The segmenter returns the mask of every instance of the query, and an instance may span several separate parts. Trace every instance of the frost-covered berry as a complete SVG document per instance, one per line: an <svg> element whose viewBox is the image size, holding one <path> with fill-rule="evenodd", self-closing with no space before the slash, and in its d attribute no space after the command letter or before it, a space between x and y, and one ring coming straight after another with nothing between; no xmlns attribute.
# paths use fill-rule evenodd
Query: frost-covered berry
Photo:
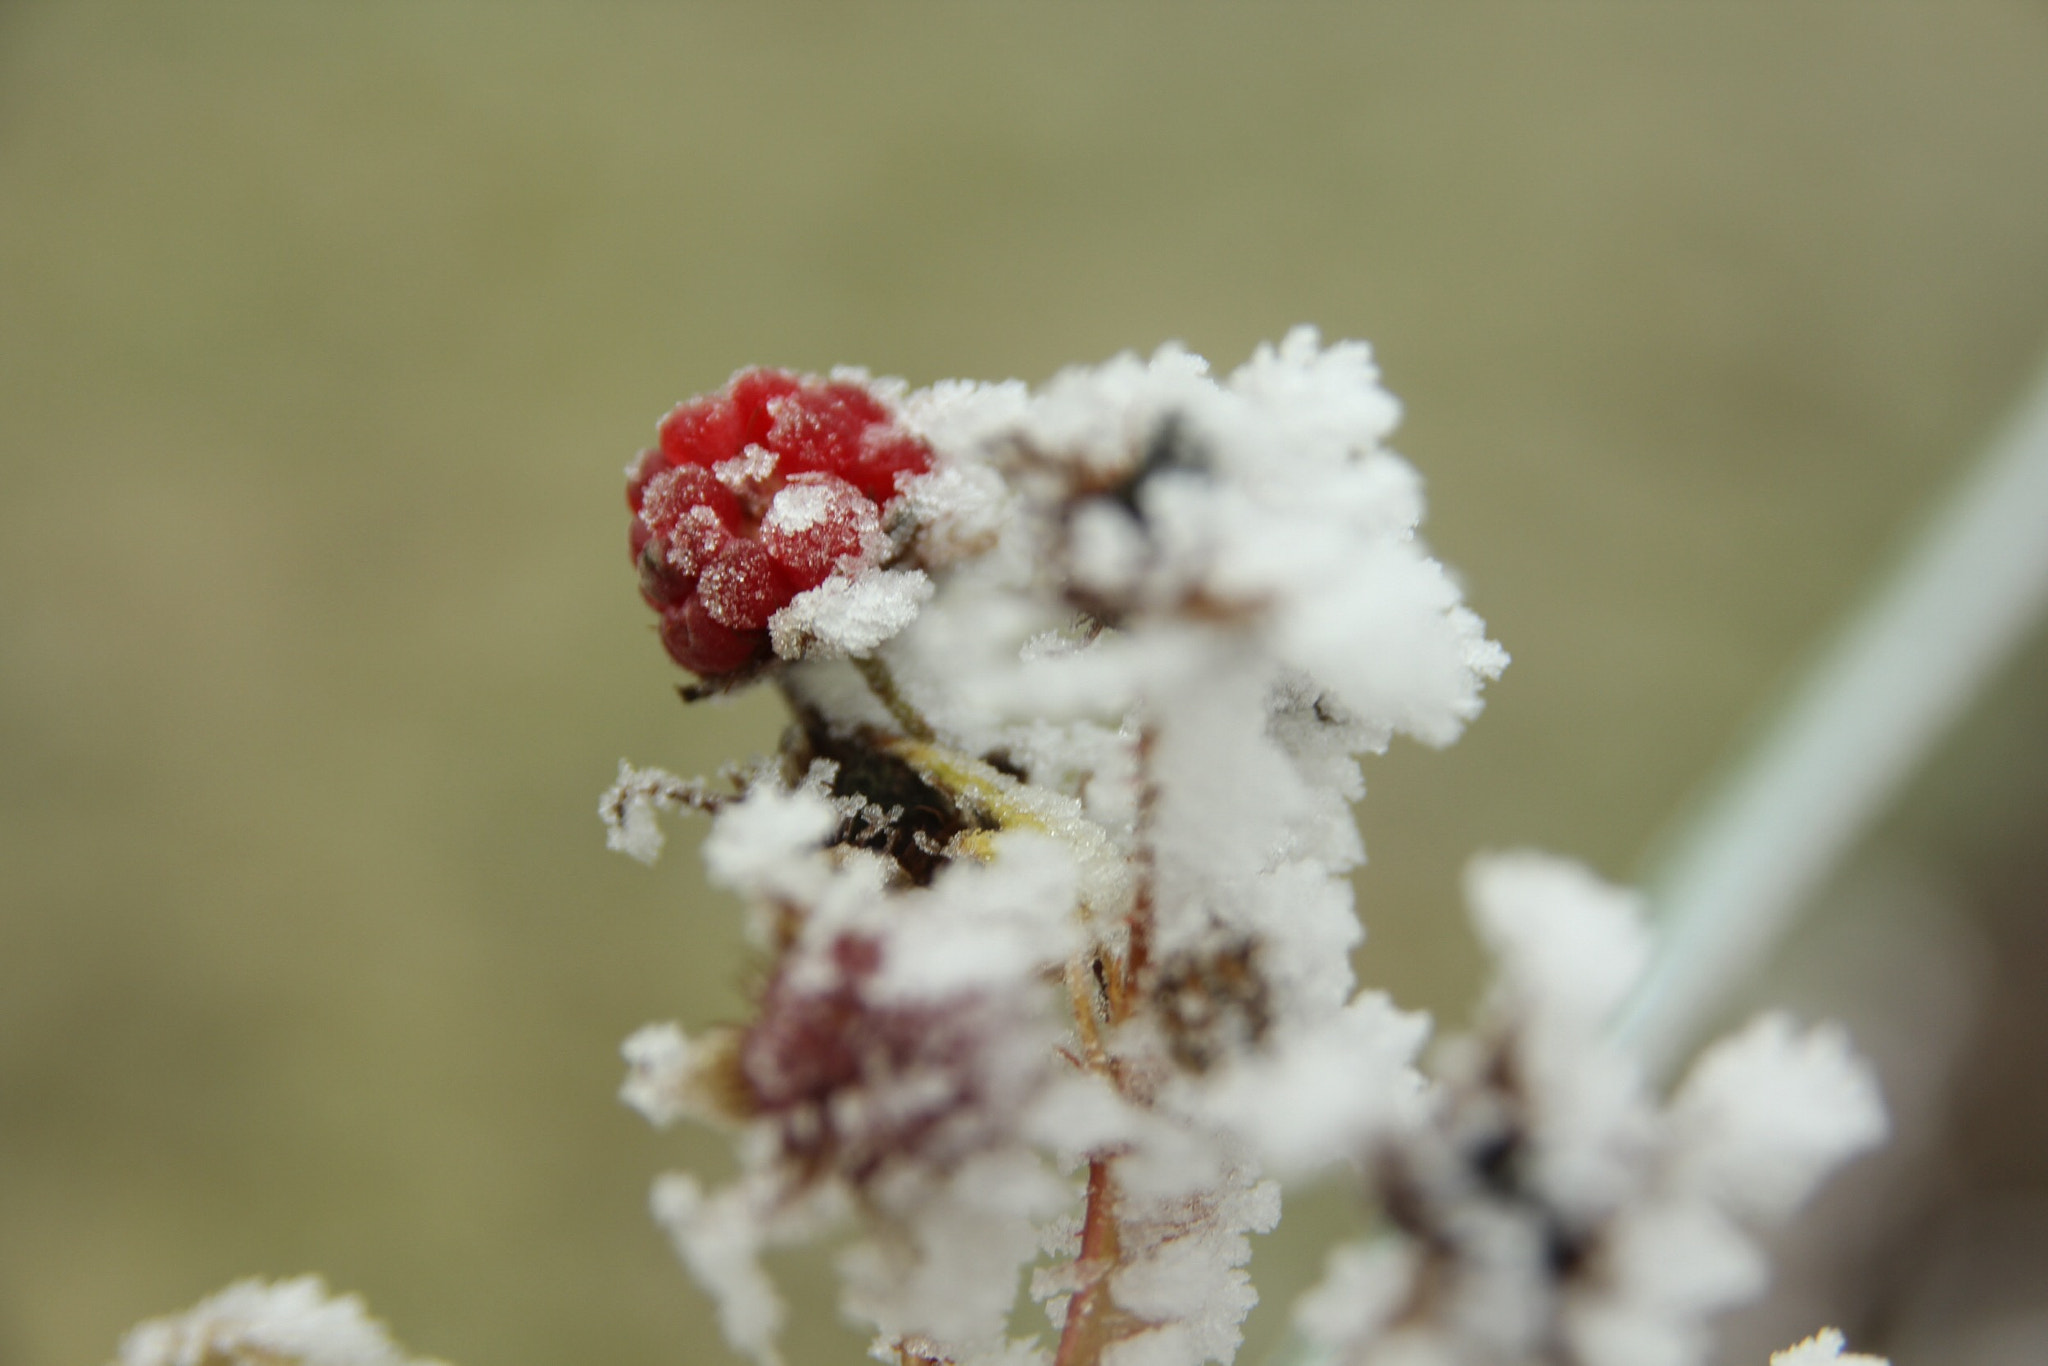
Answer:
<svg viewBox="0 0 2048 1366"><path fill-rule="evenodd" d="M658 446L645 452L629 471L627 493L634 516L628 545L640 571L642 596L661 616L661 639L675 661L700 676L715 678L737 674L770 656L769 620L799 594L819 586L835 573L874 565L887 549L881 509L899 492L899 480L931 469L931 450L921 439L897 425L883 401L859 383L803 377L779 370L755 369L736 374L723 391L679 404L660 424Z"/></svg>

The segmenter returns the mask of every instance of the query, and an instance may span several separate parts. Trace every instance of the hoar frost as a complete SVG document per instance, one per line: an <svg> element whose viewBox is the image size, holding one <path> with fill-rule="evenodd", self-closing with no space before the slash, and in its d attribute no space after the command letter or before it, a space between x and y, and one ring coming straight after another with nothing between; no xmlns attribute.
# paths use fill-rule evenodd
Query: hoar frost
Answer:
<svg viewBox="0 0 2048 1366"><path fill-rule="evenodd" d="M148 1321L131 1330L121 1345L118 1366L438 1366L432 1362L411 1357L392 1342L382 1325L369 1318L355 1296L330 1297L320 1279L309 1276L270 1284L255 1280L238 1282L179 1316Z"/></svg>
<svg viewBox="0 0 2048 1366"><path fill-rule="evenodd" d="M1867 1072L1836 1035L1769 1018L1711 1052L1663 1105L1604 1028L1648 956L1635 898L1562 861L1525 853L1476 863L1468 890L1500 977L1473 1031L1421 1063L1429 1022L1355 986L1347 955L1362 937L1347 876L1364 858L1349 806L1364 792L1357 760L1403 734L1435 746L1454 741L1507 659L1420 539L1421 481L1384 443L1400 415L1364 347L1299 329L1223 379L1180 348L1064 372L1043 388L951 381L918 391L846 370L826 380L755 370L676 410L633 472L634 553L671 653L711 691L771 682L794 714L779 754L718 789L627 766L602 805L614 848L651 859L659 810L710 811L709 871L749 902L749 933L767 961L751 1019L694 1035L656 1024L629 1039L625 1099L660 1125L689 1115L733 1130L742 1171L719 1191L677 1174L659 1182L654 1205L738 1348L770 1363L783 1308L758 1259L772 1247L847 1233L843 1310L873 1327L882 1361L988 1366L1190 1366L1232 1360L1250 1306L1249 1239L1279 1220L1279 1180L1348 1169L1382 1217L1299 1308L1299 1330L1336 1361L1694 1366L1710 1315L1761 1286L1754 1232L1782 1218L1831 1167L1881 1136L1883 1115ZM1008 1320L1025 1272L1050 1321L1041 1333Z"/></svg>
<svg viewBox="0 0 2048 1366"><path fill-rule="evenodd" d="M666 813L708 813L707 871L746 903L748 939L761 961L750 1019L694 1032L657 1022L628 1038L622 1099L659 1127L689 1118L731 1131L740 1170L720 1188L676 1172L655 1182L651 1205L735 1348L770 1366L787 1312L761 1257L796 1242L838 1241L844 1313L874 1329L873 1356L896 1366L1199 1366L1232 1361L1253 1304L1248 1241L1280 1220L1280 1182L1347 1172L1377 1219L1294 1310L1304 1349L1332 1366L1702 1366L1712 1315L1759 1292L1767 1271L1757 1239L1886 1127L1873 1079L1838 1031L1768 1015L1706 1051L1671 1097L1659 1098L1607 1027L1650 953L1637 898L1568 862L1529 852L1476 860L1466 892L1497 977L1471 1029L1423 1057L1431 1022L1355 985L1348 956L1362 937L1347 876L1365 857L1349 807L1365 793L1358 759L1405 735L1434 746L1455 740L1508 659L1420 540L1421 481L1384 443L1400 415L1361 343L1325 346L1304 327L1221 380L1181 348L1064 372L1042 389L951 380L919 391L851 369L820 377L757 369L673 410L628 472L629 547L668 655L698 677L686 699L767 683L793 713L779 752L707 782L625 763L599 806L611 848L652 864ZM119 1366L417 1366L353 1300L305 1280L241 1284L126 1337ZM1773 1358L1773 1366L1882 1366L1829 1329ZM1043 1327L1009 1321L1022 1287L1043 1307Z"/></svg>

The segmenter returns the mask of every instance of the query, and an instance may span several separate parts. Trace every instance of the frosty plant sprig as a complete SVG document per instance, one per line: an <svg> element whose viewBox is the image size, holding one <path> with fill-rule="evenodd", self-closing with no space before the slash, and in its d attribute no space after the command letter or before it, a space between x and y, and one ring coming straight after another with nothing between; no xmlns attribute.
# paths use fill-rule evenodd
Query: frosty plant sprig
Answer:
<svg viewBox="0 0 2048 1366"><path fill-rule="evenodd" d="M1636 900L1572 865L1528 853L1481 860L1468 890L1501 976L1476 1028L1417 1070L1428 1024L1354 985L1347 957L1360 935L1345 875L1362 857L1348 805L1364 791L1356 759L1403 733L1436 745L1454 740L1507 659L1415 536L1423 509L1416 475L1382 445L1398 414L1360 344L1324 347L1303 329L1220 382L1180 349L1063 374L1044 390L955 382L916 392L847 371L825 380L754 370L674 412L632 474L633 549L667 649L709 692L766 680L784 692L795 720L781 751L724 792L629 766L604 804L614 847L652 859L658 806L712 809L710 871L749 900L754 944L771 961L753 1020L696 1038L656 1025L629 1040L626 1099L661 1125L687 1115L735 1128L744 1171L715 1193L680 1174L658 1182L654 1205L738 1348L768 1362L783 1308L756 1260L762 1249L851 1228L843 1309L874 1327L883 1360L1182 1366L1232 1359L1250 1305L1246 1239L1279 1219L1278 1179L1349 1167L1382 1217L1373 1241L1338 1252L1298 1323L1331 1359L1676 1364L1700 1359L1709 1314L1760 1289L1764 1271L1748 1231L1783 1217L1828 1168L1881 1134L1876 1091L1838 1035L1768 1018L1712 1052L1664 1109L1602 1031L1648 958ZM1042 1336L1006 1320L1025 1271L1050 1320Z"/></svg>
<svg viewBox="0 0 2048 1366"><path fill-rule="evenodd" d="M695 1035L658 1023L627 1039L624 1099L659 1126L687 1118L731 1129L740 1174L716 1190L683 1173L658 1179L652 1204L737 1350L772 1366L785 1308L759 1261L769 1248L841 1238L842 1312L873 1329L875 1357L898 1366L1198 1366L1232 1361L1250 1307L1249 1239L1281 1218L1281 1182L1347 1171L1377 1217L1366 1240L1339 1250L1294 1319L1312 1357L1362 1366L1696 1366L1714 1313L1761 1290L1766 1270L1754 1239L1885 1127L1873 1080L1838 1032L1768 1016L1708 1051L1667 1100L1607 1027L1650 957L1637 898L1558 858L1519 852L1475 861L1466 892L1498 977L1470 1030L1424 1053L1430 1022L1355 984L1348 955L1362 936L1347 875L1364 857L1349 806L1365 791L1357 759L1404 735L1438 746L1455 740L1508 659L1419 540L1420 480L1384 443L1399 416L1364 347L1299 329L1221 381L1180 348L1063 373L1044 388L951 381L921 391L847 370L822 378L757 369L673 410L628 476L632 558L688 697L774 686L793 718L779 751L712 783L626 765L601 806L613 847L652 862L664 810L710 813L704 856L713 878L742 897L763 970L749 1019ZM402 1363L357 1307L291 1284L242 1287L129 1337L124 1363ZM1827 1332L1780 1356L1801 1366L1850 1360ZM345 1318L361 1349L321 1347L313 1313ZM1023 1284L1044 1315L1010 1321Z"/></svg>

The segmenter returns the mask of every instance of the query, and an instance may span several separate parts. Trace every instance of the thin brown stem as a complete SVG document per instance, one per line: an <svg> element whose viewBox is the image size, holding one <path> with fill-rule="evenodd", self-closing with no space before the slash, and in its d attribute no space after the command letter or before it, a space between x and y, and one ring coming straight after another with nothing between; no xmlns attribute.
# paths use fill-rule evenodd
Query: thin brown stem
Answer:
<svg viewBox="0 0 2048 1366"><path fill-rule="evenodd" d="M1133 1008L1131 985L1126 963L1113 955L1103 954L1095 959L1093 965L1102 993L1108 1018L1113 1023L1121 1023L1129 1018Z"/></svg>
<svg viewBox="0 0 2048 1366"><path fill-rule="evenodd" d="M1091 1071L1107 1073L1109 1062L1102 1035L1092 982L1093 977L1088 960L1078 956L1068 962L1065 975L1070 1008L1088 1067Z"/></svg>
<svg viewBox="0 0 2048 1366"><path fill-rule="evenodd" d="M1075 1265L1084 1281L1070 1300L1054 1366L1098 1366L1104 1350L1123 1335L1126 1326L1110 1295L1109 1279L1121 1260L1120 1234L1114 1208L1118 1197L1110 1170L1111 1158L1102 1157L1090 1161L1081 1251Z"/></svg>
<svg viewBox="0 0 2048 1366"><path fill-rule="evenodd" d="M952 1358L945 1355L932 1343L921 1337L900 1339L888 1345L897 1358L900 1366L956 1366Z"/></svg>
<svg viewBox="0 0 2048 1366"><path fill-rule="evenodd" d="M1150 723L1141 725L1135 747L1137 798L1133 837L1136 883L1128 925L1129 945L1122 998L1123 1014L1135 1005L1133 998L1142 991L1149 961L1156 894L1156 855L1153 838L1160 793L1152 761L1158 733Z"/></svg>

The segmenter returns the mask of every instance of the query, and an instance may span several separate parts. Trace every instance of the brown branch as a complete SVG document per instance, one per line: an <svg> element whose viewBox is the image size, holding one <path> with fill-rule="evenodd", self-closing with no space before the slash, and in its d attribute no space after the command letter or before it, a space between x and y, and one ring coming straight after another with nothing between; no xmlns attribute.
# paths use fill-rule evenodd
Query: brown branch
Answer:
<svg viewBox="0 0 2048 1366"><path fill-rule="evenodd" d="M1135 1004L1133 998L1142 991L1150 957L1155 904L1157 864L1153 835L1160 792L1152 762L1158 731L1148 722L1141 726L1136 742L1135 757L1137 797L1133 836L1136 883L1128 925L1129 945L1122 989L1112 995L1119 1021L1127 1017Z"/></svg>
<svg viewBox="0 0 2048 1366"><path fill-rule="evenodd" d="M1068 963L1065 974L1070 1007L1089 1070L1105 1074L1111 1069L1101 1032L1100 1018L1091 984L1092 976L1085 960L1077 956Z"/></svg>
<svg viewBox="0 0 2048 1366"><path fill-rule="evenodd" d="M1117 1193L1110 1171L1111 1158L1091 1159L1080 1256L1074 1265L1083 1282L1070 1299L1054 1366L1098 1366L1103 1352L1137 1326L1114 1303L1110 1293L1110 1278L1121 1262L1120 1232L1115 1212Z"/></svg>

